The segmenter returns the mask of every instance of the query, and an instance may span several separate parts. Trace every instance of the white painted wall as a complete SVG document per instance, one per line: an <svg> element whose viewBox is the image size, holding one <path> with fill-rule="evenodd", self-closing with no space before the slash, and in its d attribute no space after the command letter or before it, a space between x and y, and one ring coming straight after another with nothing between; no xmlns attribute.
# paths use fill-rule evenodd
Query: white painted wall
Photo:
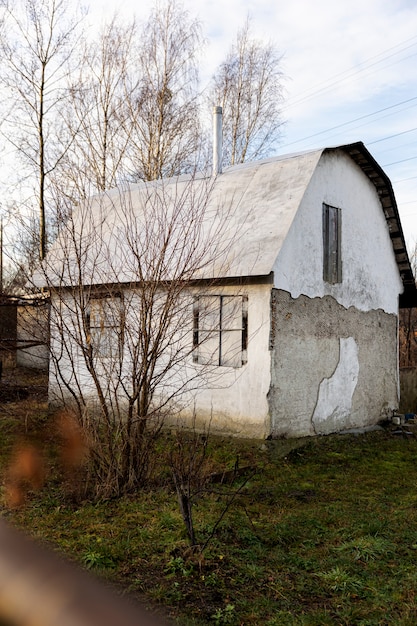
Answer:
<svg viewBox="0 0 417 626"><path fill-rule="evenodd" d="M237 435L244 437L264 438L270 434L270 421L267 397L271 381L269 344L270 322L270 306L271 284L259 284L240 287L222 287L221 294L246 294L248 298L248 356L246 365L236 369L225 367L216 368L217 382L199 390L194 396L195 404L198 413L197 426L199 422L206 423L210 420L213 431ZM218 293L219 289L211 288L200 293ZM205 368L197 365L201 370L204 377Z"/></svg>
<svg viewBox="0 0 417 626"><path fill-rule="evenodd" d="M270 358L269 345L271 284L258 285L194 288L191 294L210 295L248 295L248 340L247 363L240 368L203 366L193 363L191 355L187 356L165 384L173 388L182 386L189 380L188 391L175 398L175 402L182 410L181 415L188 420L196 409L197 414L196 427L203 430L210 422L213 431L250 437L262 438L270 433L269 410L267 396L270 386ZM72 295L68 292L64 297L66 306L59 312L56 301L51 306L51 350L58 358L51 362L49 385L50 401L60 404L62 391L67 398L71 397L60 379L64 379L73 390L79 389L84 395L94 400L95 394L93 382L83 361L80 348L70 341L70 333L76 334L76 324L70 313L75 309ZM180 341L186 341L188 350L192 343L193 313L191 296ZM63 344L55 321L61 319L65 320L66 334ZM129 368L129 359L126 354L123 370L128 378ZM132 315L137 310L132 300ZM122 399L120 387L117 392ZM173 421L179 417L174 414Z"/></svg>
<svg viewBox="0 0 417 626"><path fill-rule="evenodd" d="M274 265L274 286L289 292L295 299L301 294L311 297L330 295L345 307L353 306L362 311L381 309L388 313L398 314L398 296L402 291L402 285L389 235L388 228L375 187L357 165L342 150L323 154L308 186L287 237ZM331 285L323 282L322 202L342 209L342 284Z"/></svg>

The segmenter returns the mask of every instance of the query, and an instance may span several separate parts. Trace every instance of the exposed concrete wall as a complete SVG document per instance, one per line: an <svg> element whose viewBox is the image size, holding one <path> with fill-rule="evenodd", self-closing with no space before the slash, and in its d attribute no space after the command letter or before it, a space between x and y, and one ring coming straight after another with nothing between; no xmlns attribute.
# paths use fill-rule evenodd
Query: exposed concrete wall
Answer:
<svg viewBox="0 0 417 626"><path fill-rule="evenodd" d="M293 300L288 292L274 289L272 293L272 366L269 402L274 436L303 436L329 433L351 428L374 424L398 407L398 375L396 339L397 331L397 318L380 310L364 312L352 307L346 309L329 296L321 299L302 296Z"/></svg>

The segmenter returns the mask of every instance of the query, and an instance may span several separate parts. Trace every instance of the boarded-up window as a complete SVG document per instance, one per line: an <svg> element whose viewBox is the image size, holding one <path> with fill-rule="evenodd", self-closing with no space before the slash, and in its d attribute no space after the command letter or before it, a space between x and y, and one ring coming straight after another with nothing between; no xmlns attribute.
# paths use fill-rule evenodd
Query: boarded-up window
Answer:
<svg viewBox="0 0 417 626"><path fill-rule="evenodd" d="M95 356L109 358L118 356L120 352L121 330L121 297L101 297L99 298L92 298L90 301L88 321L89 327L89 339L93 348Z"/></svg>
<svg viewBox="0 0 417 626"><path fill-rule="evenodd" d="M248 329L247 296L240 296L203 295L196 298L194 304L193 316L194 320L193 333L194 362L205 365L214 365L238 368L247 362L247 345Z"/></svg>
<svg viewBox="0 0 417 626"><path fill-rule="evenodd" d="M342 282L341 238L341 209L334 207L323 203L323 280L329 283L333 284Z"/></svg>

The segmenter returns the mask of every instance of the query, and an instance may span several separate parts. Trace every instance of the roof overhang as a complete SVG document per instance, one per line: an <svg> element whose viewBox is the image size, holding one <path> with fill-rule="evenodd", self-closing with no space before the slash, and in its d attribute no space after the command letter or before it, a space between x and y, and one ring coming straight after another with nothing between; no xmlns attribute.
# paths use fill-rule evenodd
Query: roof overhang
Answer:
<svg viewBox="0 0 417 626"><path fill-rule="evenodd" d="M375 160L362 142L355 143L337 147L346 152L363 171L376 188L384 213L388 228L397 264L403 285L404 289L403 293L399 296L399 307L404 308L417 307L417 289L406 247L405 240L401 224L397 205L391 182L386 174L381 167Z"/></svg>

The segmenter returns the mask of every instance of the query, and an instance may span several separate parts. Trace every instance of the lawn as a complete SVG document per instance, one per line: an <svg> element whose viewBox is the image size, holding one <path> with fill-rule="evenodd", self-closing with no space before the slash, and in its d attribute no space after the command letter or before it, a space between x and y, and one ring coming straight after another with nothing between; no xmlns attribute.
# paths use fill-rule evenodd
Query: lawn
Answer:
<svg viewBox="0 0 417 626"><path fill-rule="evenodd" d="M10 396L0 406L1 465L4 477L16 436L40 447L50 469L46 484L41 490L29 489L25 503L13 508L7 507L3 489L2 516L37 539L44 540L96 575L114 583L120 593L136 596L180 624L189 625L215 624L283 626L290 625L413 625L417 624L417 493L414 476L417 453L417 439L409 427L396 435L392 427L359 435L335 435L302 441L292 451L287 441L250 442L210 437L208 449L212 479L194 501L194 520L198 542L205 550L190 550L169 471L142 491L117 499L95 502L78 500L67 490L67 481L55 467L56 455L54 438L41 388L28 381L29 397L17 399ZM222 482L219 477L224 471L236 479ZM160 455L169 442L161 439ZM237 466L248 470L232 473Z"/></svg>

